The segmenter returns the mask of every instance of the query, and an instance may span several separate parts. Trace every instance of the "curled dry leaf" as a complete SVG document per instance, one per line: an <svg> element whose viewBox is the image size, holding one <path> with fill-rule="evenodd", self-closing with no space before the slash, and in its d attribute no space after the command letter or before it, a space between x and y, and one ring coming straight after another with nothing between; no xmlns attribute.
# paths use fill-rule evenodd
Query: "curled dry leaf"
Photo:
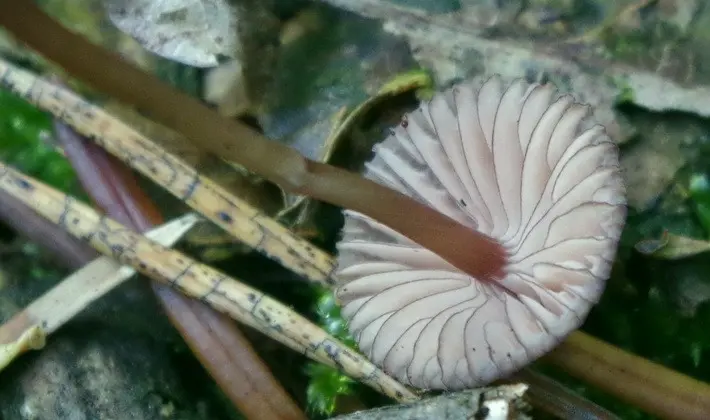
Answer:
<svg viewBox="0 0 710 420"><path fill-rule="evenodd" d="M584 124L590 110L568 95L560 96L552 85L529 84L519 79L507 86L496 76L481 85L466 82L439 94L406 117L375 150L375 158L366 165L366 176L412 197L465 225L493 238L508 251L501 279L477 279L453 267L439 256L365 215L346 210L342 241L338 245L337 294L343 305L342 313L362 351L379 366L404 383L420 388L455 389L480 386L512 373L546 353L582 324L592 306L598 301L608 278L625 218L625 190L619 169L618 149L601 126ZM471 249L471 253L482 253L483 249Z"/></svg>
<svg viewBox="0 0 710 420"><path fill-rule="evenodd" d="M324 163L333 164L333 157L336 149L342 146L352 135L357 123L375 107L396 96L413 91L420 97L428 98L432 95L434 82L426 70L416 69L396 75L386 83L373 95L350 110L345 107L341 108L335 116L331 131L320 149L320 155L312 158ZM285 206L277 215L280 221L295 220L291 225L292 229L298 230L301 235L310 231L317 232L315 219L317 215L316 211L318 203L306 196L292 194L282 189Z"/></svg>
<svg viewBox="0 0 710 420"><path fill-rule="evenodd" d="M129 34L148 50L163 57L198 67L210 67L218 64L218 57L222 55L232 57L238 52L237 31L237 13L227 0L104 0L105 7L111 20L120 30Z"/></svg>

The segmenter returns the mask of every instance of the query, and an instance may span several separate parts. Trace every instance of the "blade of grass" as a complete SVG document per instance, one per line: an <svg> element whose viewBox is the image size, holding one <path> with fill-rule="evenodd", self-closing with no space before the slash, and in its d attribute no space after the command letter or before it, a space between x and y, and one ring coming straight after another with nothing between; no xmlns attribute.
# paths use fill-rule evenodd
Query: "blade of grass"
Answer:
<svg viewBox="0 0 710 420"><path fill-rule="evenodd" d="M416 395L380 370L364 357L329 335L312 322L271 297L183 254L166 248L138 234L106 216L100 215L85 204L19 172L4 164L0 164L0 187L45 217L58 224L76 237L84 238L97 250L135 268L145 275L168 284L185 294L199 299L216 309L319 362L338 368L355 379L396 400L403 402L417 400Z"/></svg>
<svg viewBox="0 0 710 420"><path fill-rule="evenodd" d="M263 417L277 419L307 419L303 412L274 377L269 368L253 348L251 344L230 318L217 312L203 303L182 295L168 286L152 281L152 288L170 319L200 361L234 405L248 418ZM109 216L137 231L144 231L162 221L162 216L152 201L138 185L137 180L129 170L112 156L92 142L87 141L61 122L55 121L54 126L57 139L74 168L84 188L98 206L104 209Z"/></svg>
<svg viewBox="0 0 710 420"><path fill-rule="evenodd" d="M34 324L27 327L23 326L17 339L6 343L0 342L0 371L7 367L15 359L22 354L30 350L38 350L44 347L46 339L46 334L39 325ZM14 334L16 328L16 323L12 323L5 329L12 329Z"/></svg>

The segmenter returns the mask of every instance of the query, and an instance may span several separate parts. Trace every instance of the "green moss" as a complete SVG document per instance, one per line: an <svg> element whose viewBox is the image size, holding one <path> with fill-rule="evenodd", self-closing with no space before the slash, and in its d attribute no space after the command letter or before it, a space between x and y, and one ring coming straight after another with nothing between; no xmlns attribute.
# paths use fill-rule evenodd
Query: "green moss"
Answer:
<svg viewBox="0 0 710 420"><path fill-rule="evenodd" d="M355 382L335 369L321 364L309 362L306 369L308 375L310 379L307 390L308 411L322 415L330 415L334 413L338 397L353 394ZM346 324L342 317L334 295L329 289L321 289L318 293L319 297L316 303L316 312L320 326L331 335L353 348L357 348L356 344L349 334Z"/></svg>
<svg viewBox="0 0 710 420"><path fill-rule="evenodd" d="M4 90L0 90L0 159L19 170L44 182L62 191L76 193L78 185L74 171L69 163L51 144L51 118L45 113L38 110L21 98Z"/></svg>

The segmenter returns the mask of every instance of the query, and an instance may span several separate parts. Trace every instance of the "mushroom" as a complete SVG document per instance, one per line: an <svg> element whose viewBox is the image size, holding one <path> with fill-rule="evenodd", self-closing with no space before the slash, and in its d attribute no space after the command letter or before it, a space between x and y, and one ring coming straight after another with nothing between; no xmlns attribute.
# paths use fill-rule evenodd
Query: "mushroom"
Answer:
<svg viewBox="0 0 710 420"><path fill-rule="evenodd" d="M554 86L515 80L507 85L498 75L483 82L464 82L438 94L407 116L374 151L374 158L366 164L365 177L412 197L491 239L490 246L503 246L506 258L479 272L495 274L476 276L460 270L441 257L364 214L348 210L338 250L336 293L349 328L361 351L383 370L408 385L424 389L458 389L481 386L511 374L546 353L584 322L591 307L599 301L609 275L626 215L625 189L620 171L618 149L602 128L589 117L589 106L576 103L571 95L559 95ZM472 255L488 252L485 243L469 250ZM401 209L401 217L407 217L407 209Z"/></svg>

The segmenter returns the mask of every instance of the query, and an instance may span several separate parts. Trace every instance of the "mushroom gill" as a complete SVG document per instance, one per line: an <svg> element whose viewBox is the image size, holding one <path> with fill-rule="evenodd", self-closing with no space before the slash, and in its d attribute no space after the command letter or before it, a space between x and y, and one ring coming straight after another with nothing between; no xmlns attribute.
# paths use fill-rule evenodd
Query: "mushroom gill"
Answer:
<svg viewBox="0 0 710 420"><path fill-rule="evenodd" d="M451 265L443 258L361 213L345 210L345 223L338 247L337 291L343 315L361 350L378 366L404 383L422 389L458 389L480 386L515 372L547 352L583 323L592 305L598 302L608 277L626 215L625 192L618 161L618 150L601 125L591 124L588 106L576 103L570 95L559 95L554 86L516 80L507 85L497 75L482 83L465 82L438 94L406 117L375 150L374 158L366 166L366 177L404 193L467 226L496 240L508 252L501 279L477 279ZM470 248L471 255L485 251Z"/></svg>

